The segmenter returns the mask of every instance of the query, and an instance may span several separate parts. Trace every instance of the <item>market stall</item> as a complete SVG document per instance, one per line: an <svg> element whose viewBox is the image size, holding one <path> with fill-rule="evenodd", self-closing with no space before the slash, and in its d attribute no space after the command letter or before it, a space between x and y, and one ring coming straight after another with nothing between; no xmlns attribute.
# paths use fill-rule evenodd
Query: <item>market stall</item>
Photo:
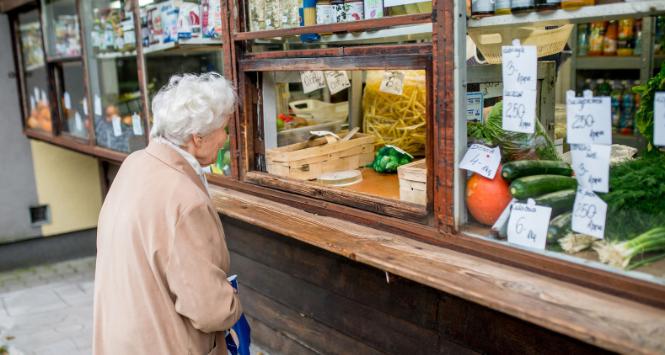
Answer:
<svg viewBox="0 0 665 355"><path fill-rule="evenodd" d="M235 269L239 274L248 314L260 340L285 353L315 351L377 353L490 352L586 352L604 350L645 353L665 351L665 228L663 180L665 176L665 68L665 4L661 1L514 0L510 1L261 1L87 1L58 0L12 13L27 135L116 162L145 145L150 127L150 99L173 73L219 71L238 86L239 107L230 127L231 138L212 167L211 194L223 219Z"/></svg>

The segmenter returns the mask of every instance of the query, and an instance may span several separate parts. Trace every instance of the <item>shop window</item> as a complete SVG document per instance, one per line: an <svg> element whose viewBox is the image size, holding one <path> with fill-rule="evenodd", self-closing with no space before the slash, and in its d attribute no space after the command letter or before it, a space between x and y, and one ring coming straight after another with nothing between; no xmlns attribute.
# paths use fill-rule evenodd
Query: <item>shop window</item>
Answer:
<svg viewBox="0 0 665 355"><path fill-rule="evenodd" d="M57 88L56 91L59 102L60 132L78 138L87 139L90 126L90 122L87 116L87 101L84 78L83 64L79 61L67 61L54 64Z"/></svg>
<svg viewBox="0 0 665 355"><path fill-rule="evenodd" d="M77 57L81 55L81 46L79 24L75 0L42 0L42 14L44 18L44 31L46 43L46 50L49 58L60 58Z"/></svg>
<svg viewBox="0 0 665 355"><path fill-rule="evenodd" d="M25 117L25 127L27 128L51 133L53 129L52 124L52 109L49 96L49 89L48 72L44 52L41 25L38 9L34 9L29 11L20 13L17 17L17 33L22 74L22 94Z"/></svg>
<svg viewBox="0 0 665 355"><path fill-rule="evenodd" d="M473 16L459 19L460 33L469 33L458 45L458 62L462 63L457 82L457 126L456 149L459 169L455 176L457 196L456 223L464 233L536 253L628 275L639 279L662 283L665 272L665 192L662 187L665 176L665 139L659 138L658 124L665 125L665 116L653 115L665 109L662 63L662 44L665 39L665 17L658 15L648 1L639 4L613 3L544 13L535 11L536 5L512 10L533 11L528 17L504 13L503 2L474 1ZM616 15L607 20L603 15L610 12ZM574 2L563 0L564 7Z"/></svg>

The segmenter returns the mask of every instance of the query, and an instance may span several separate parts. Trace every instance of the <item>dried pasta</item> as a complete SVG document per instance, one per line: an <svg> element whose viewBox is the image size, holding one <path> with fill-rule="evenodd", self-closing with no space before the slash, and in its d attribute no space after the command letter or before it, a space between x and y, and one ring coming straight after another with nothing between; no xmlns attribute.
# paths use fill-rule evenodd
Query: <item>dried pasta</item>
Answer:
<svg viewBox="0 0 665 355"><path fill-rule="evenodd" d="M397 146L413 155L420 156L424 155L426 140L426 99L427 95L425 71L403 71L405 75L402 95L380 92L380 86L384 73L383 71L368 71L363 97L363 132L376 136L377 145L389 144Z"/></svg>

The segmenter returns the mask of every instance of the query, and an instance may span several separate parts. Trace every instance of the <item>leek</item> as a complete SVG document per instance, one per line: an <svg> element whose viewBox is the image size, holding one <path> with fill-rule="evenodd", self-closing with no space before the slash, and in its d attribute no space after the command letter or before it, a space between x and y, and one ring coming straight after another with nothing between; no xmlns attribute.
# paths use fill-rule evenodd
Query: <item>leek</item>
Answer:
<svg viewBox="0 0 665 355"><path fill-rule="evenodd" d="M629 267L631 261L634 257L644 253L652 252L665 251L665 227L657 227L641 234L633 239L623 242L612 242L600 245L595 249L598 253L600 261L607 264L625 269Z"/></svg>

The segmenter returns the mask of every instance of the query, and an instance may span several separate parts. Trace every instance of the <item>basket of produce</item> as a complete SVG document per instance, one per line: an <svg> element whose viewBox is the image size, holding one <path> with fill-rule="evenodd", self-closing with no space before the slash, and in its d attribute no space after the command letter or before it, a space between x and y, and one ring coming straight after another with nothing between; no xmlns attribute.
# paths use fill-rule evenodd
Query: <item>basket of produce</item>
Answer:
<svg viewBox="0 0 665 355"><path fill-rule="evenodd" d="M300 180L310 180L315 179L325 173L353 170L371 163L374 158L374 149L375 137L366 134L356 133L351 136L347 136L341 139L333 138L329 135L325 137L316 138L294 144L267 150L265 154L267 171L272 174Z"/></svg>
<svg viewBox="0 0 665 355"><path fill-rule="evenodd" d="M289 107L296 116L315 121L319 123L344 120L348 119L348 114L349 110L347 101L338 103L327 103L322 101L310 99L295 101L289 103Z"/></svg>
<svg viewBox="0 0 665 355"><path fill-rule="evenodd" d="M502 46L511 45L514 39L519 39L523 46L537 46L537 56L542 57L555 54L561 52L564 48L574 27L571 23L555 28L551 29L544 27L504 27L488 32L484 28L469 29L469 35L486 60L490 64L500 64L502 61Z"/></svg>
<svg viewBox="0 0 665 355"><path fill-rule="evenodd" d="M382 79L385 71L368 71L363 97L363 131L376 137L376 144L397 146L415 156L424 156L426 137L426 113L427 95L425 71L404 71L405 76L401 95L382 92L380 88Z"/></svg>

